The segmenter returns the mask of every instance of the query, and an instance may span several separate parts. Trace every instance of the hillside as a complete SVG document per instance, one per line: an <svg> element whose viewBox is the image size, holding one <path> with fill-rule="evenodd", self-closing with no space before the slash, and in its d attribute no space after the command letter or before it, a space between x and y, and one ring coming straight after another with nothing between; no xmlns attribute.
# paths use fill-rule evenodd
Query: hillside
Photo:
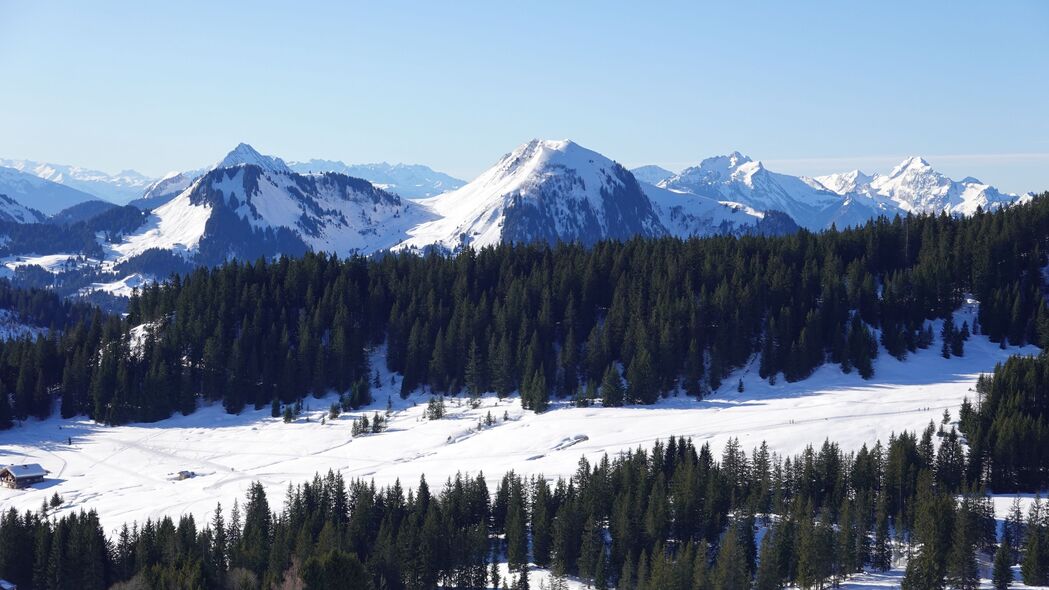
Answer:
<svg viewBox="0 0 1049 590"><path fill-rule="evenodd" d="M12 416L50 415L49 397L61 395L63 415L85 414L108 423L160 420L177 411L192 412L199 400L220 401L231 411L291 401L311 391L359 391L372 378L366 351L385 342L387 369L402 375L405 396L422 386L436 392L520 392L525 408L540 411L559 398L593 396L611 374L626 380L624 396L610 403L653 403L669 391L701 398L719 387L734 370L757 362L758 375L771 381L801 382L827 363L872 379L880 349L900 360L934 345L933 321L946 319L967 300L980 302L979 313L971 323L953 321L953 334L979 334L1005 347L1044 342L1049 316L1042 301L1049 202L1044 196L1030 203L971 218L923 216L871 224L861 229L780 236L724 236L683 241L675 238L599 242L589 249L574 244L509 246L444 256L390 255L341 259L322 255L200 268L168 284L147 286L128 305L126 318L109 317L106 330L74 330L60 346L18 343L10 353L35 360L0 378L12 397ZM274 186L255 166L219 169L195 198L227 198L225 192L254 177L261 186ZM124 334L145 323L158 328L140 356L128 356ZM215 201L201 200L194 206L205 212L222 211ZM39 383L49 395L34 399L26 385ZM78 361L77 350L100 359L97 364ZM42 370L43 362L63 367L63 371ZM246 212L259 203L237 200ZM273 219L259 206L259 220Z"/></svg>

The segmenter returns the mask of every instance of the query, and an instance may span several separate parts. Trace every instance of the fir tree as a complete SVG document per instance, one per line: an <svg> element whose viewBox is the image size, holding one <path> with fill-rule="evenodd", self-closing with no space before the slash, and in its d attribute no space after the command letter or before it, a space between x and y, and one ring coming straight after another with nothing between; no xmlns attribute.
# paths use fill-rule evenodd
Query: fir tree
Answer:
<svg viewBox="0 0 1049 590"><path fill-rule="evenodd" d="M999 544L994 556L993 562L992 585L995 590L1006 590L1011 584L1013 580L1011 550L1007 544L1004 542Z"/></svg>
<svg viewBox="0 0 1049 590"><path fill-rule="evenodd" d="M623 383L618 371L614 365L610 364L605 370L601 385L601 394L604 406L609 407L615 407L623 405L624 397L625 393Z"/></svg>

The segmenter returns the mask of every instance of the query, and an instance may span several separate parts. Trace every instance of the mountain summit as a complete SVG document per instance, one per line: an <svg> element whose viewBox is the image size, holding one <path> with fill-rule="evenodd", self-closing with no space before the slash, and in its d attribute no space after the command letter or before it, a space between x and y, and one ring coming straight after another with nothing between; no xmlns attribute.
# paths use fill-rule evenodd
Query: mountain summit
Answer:
<svg viewBox="0 0 1049 590"><path fill-rule="evenodd" d="M283 173L291 173L292 171L282 159L275 157L263 155L248 144L241 142L219 162L214 165L212 169L228 168L246 165L255 166L265 170Z"/></svg>
<svg viewBox="0 0 1049 590"><path fill-rule="evenodd" d="M869 176L859 171L815 177L816 182L843 196L856 195L879 201L885 207L903 213L941 213L969 215L975 213L977 208L992 209L1015 202L1022 197L1001 192L973 177L967 177L960 181L955 181L935 170L927 160L919 156L912 156L905 159L888 173Z"/></svg>
<svg viewBox="0 0 1049 590"><path fill-rule="evenodd" d="M482 247L503 242L542 242L574 241L590 244L601 239L661 235L664 230L650 202L633 176L619 164L570 140L534 140L518 147L472 181L457 190L420 202L439 218L408 231L410 236L400 247L423 247L436 244L451 250L464 246Z"/></svg>

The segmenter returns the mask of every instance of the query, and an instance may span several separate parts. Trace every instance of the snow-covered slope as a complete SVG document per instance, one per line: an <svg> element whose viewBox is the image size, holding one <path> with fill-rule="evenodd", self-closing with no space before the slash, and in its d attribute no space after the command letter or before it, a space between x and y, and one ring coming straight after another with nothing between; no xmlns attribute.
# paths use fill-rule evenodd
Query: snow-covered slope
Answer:
<svg viewBox="0 0 1049 590"><path fill-rule="evenodd" d="M656 165L646 165L631 169L631 172L639 182L655 185L673 176L676 173Z"/></svg>
<svg viewBox="0 0 1049 590"><path fill-rule="evenodd" d="M292 171L282 159L272 156L263 155L248 144L241 142L221 160L212 166L210 170L243 166L255 166L274 173L283 174L290 174Z"/></svg>
<svg viewBox="0 0 1049 590"><path fill-rule="evenodd" d="M0 206L4 211L0 216L6 219L14 219L24 222L40 221L44 216L39 217L24 211L14 212L19 207L25 210L31 209L47 215L51 215L69 207L90 200L98 200L95 196L64 185L40 178L32 174L22 172L12 168L0 167L0 194L8 196L8 200L18 201L16 206L6 202Z"/></svg>
<svg viewBox="0 0 1049 590"><path fill-rule="evenodd" d="M147 186L140 197L128 203L143 210L151 210L164 204L177 196L187 188L207 170L198 169L189 171L174 171L169 173Z"/></svg>
<svg viewBox="0 0 1049 590"><path fill-rule="evenodd" d="M863 190L869 186L874 177L868 175L859 170L852 170L852 171L815 177L814 180L827 189L840 195Z"/></svg>
<svg viewBox="0 0 1049 590"><path fill-rule="evenodd" d="M807 182L802 178L771 172L761 162L757 162L737 152L705 159L697 166L690 167L660 183L659 187L709 197L721 201L729 201L739 203L757 211L778 211L788 214L798 225L812 229L817 229L827 226L826 220L834 216L837 208L842 202L841 197L816 183Z"/></svg>
<svg viewBox="0 0 1049 590"><path fill-rule="evenodd" d="M43 221L46 218L40 212L25 206L4 194L0 193L0 221L20 223L31 223Z"/></svg>
<svg viewBox="0 0 1049 590"><path fill-rule="evenodd" d="M667 234L683 238L727 234L763 233L770 234L782 234L797 230L797 226L786 214L759 211L742 204L716 200L706 196L674 191L641 182L642 189L650 200Z"/></svg>
<svg viewBox="0 0 1049 590"><path fill-rule="evenodd" d="M776 173L736 151L728 155L709 158L659 183L660 187L743 204L757 211L779 210L786 213L801 226L813 230L862 224L875 217L911 213L940 213L971 215L979 207L988 210L1015 202L1022 197L1004 193L971 177L957 183L936 171L921 157L910 157L887 174L870 176L858 170L809 178Z"/></svg>
<svg viewBox="0 0 1049 590"><path fill-rule="evenodd" d="M292 170L304 174L334 172L367 180L380 188L407 198L416 199L434 196L460 188L467 183L459 179L419 164L390 164L385 162L379 163L349 165L339 161L312 159L305 162L292 162L288 164Z"/></svg>
<svg viewBox="0 0 1049 590"><path fill-rule="evenodd" d="M133 170L125 170L115 174L109 174L104 172L67 165L21 160L0 159L0 167L12 168L39 178L69 187L107 201L122 204L140 196L145 189L155 180Z"/></svg>
<svg viewBox="0 0 1049 590"><path fill-rule="evenodd" d="M653 236L665 233L649 200L634 177L624 168L610 159L570 141L533 140L517 148L471 182L457 190L420 202L438 218L411 229L409 238L401 244L402 248L420 248L436 244L452 251L465 245L481 247L503 242L568 241L591 243L604 238L627 238L638 235Z"/></svg>
<svg viewBox="0 0 1049 590"><path fill-rule="evenodd" d="M888 174L869 177L859 173L849 189L853 192L885 198L893 203L903 212L926 213L941 213L971 215L979 208L989 210L1015 202L1019 197L1015 195L1002 193L995 188L970 177L959 182L951 179L938 172L923 158L915 156L906 159Z"/></svg>
<svg viewBox="0 0 1049 590"><path fill-rule="evenodd" d="M736 437L748 452L766 440L772 450L788 456L829 439L850 451L904 431L919 431L948 410L956 418L963 398L972 397L977 375L1013 354L1037 353L1036 347L1004 349L976 334L966 344L964 357L942 358L937 344L900 361L883 352L877 359L875 378L866 382L854 371L845 375L837 365L825 365L804 381L789 383L780 378L774 386L757 374L757 362L725 379L725 387L703 400L674 395L651 406L576 408L569 401L555 402L549 411L539 414L522 410L519 397L484 396L476 409L461 398L448 399L446 419L426 420L423 416L430 394L417 391L404 401L400 397L400 376L385 371L383 347L372 352L372 367L380 372L372 406L321 422L334 398L306 399L306 415L289 424L270 416L269 408L230 415L218 404L157 423L108 427L83 418L30 420L12 430L0 432L0 461L7 463L39 463L50 471L50 485L21 490L0 489L0 504L21 510L35 509L56 491L65 501L59 511L98 510L108 532L126 522L169 514L191 514L203 521L219 500L226 508L243 495L250 482L261 481L271 498L281 498L286 487L332 469L350 478L374 479L378 485L414 486L424 473L433 486L460 472L484 473L492 490L505 471L565 478L575 472L581 455L592 461L673 436L690 436L697 444L710 443L716 456L730 437ZM377 435L351 436L353 418L385 409L390 400L389 430ZM169 476L181 470L194 471L197 477L177 482ZM956 321L971 320L976 308L958 311ZM496 420L492 426L482 426L489 412ZM738 379L744 383L743 393L736 390Z"/></svg>
<svg viewBox="0 0 1049 590"><path fill-rule="evenodd" d="M292 172L282 160L263 155L242 143L205 174L174 198L153 210L145 225L111 247L118 259L127 259L154 248L171 251L199 264L214 264L233 256L250 259L255 257L302 253L307 250L326 251L340 254L367 253L392 246L402 239L408 227L429 219L426 212L414 204L375 187L366 181L334 173L306 176Z"/></svg>

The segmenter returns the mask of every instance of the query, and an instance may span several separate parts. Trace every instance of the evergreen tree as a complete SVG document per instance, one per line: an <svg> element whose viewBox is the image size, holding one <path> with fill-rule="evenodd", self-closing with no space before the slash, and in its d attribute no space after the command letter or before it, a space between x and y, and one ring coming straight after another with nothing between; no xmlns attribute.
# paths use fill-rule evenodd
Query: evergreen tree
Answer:
<svg viewBox="0 0 1049 590"><path fill-rule="evenodd" d="M1011 584L1013 580L1011 550L1005 542L999 544L994 556L993 564L992 585L995 590L1006 590Z"/></svg>
<svg viewBox="0 0 1049 590"><path fill-rule="evenodd" d="M623 384L617 368L611 363L605 370L601 385L601 394L604 406L609 407L617 407L623 405L625 393Z"/></svg>
<svg viewBox="0 0 1049 590"><path fill-rule="evenodd" d="M712 587L716 590L748 590L750 586L750 577L747 571L746 556L742 549L736 526L729 526L727 532L721 542L713 575L714 583Z"/></svg>

